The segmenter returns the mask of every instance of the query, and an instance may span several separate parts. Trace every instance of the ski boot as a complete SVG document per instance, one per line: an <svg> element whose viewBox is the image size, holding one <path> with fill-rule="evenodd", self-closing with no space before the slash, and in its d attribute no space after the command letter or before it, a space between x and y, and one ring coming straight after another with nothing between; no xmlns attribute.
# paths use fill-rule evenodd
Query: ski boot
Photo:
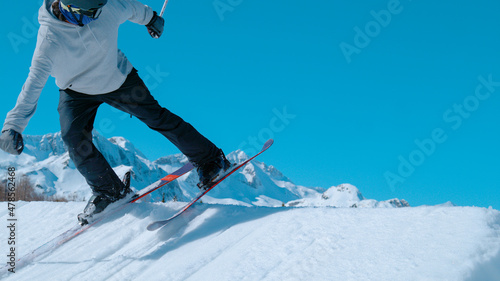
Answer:
<svg viewBox="0 0 500 281"><path fill-rule="evenodd" d="M229 168L233 166L226 158L221 149L218 159L210 161L201 165L197 165L197 171L199 178L199 182L197 185L200 190L205 190L209 189L212 185L214 183L219 179L225 175L225 172L229 170Z"/></svg>
<svg viewBox="0 0 500 281"><path fill-rule="evenodd" d="M110 196L105 194L96 194L92 195L87 204L83 212L78 215L78 219L81 226L89 224L94 216L95 215L100 213L107 207L112 203L124 198L133 191L130 188L130 171L125 174L123 180L124 188L120 192L114 196Z"/></svg>

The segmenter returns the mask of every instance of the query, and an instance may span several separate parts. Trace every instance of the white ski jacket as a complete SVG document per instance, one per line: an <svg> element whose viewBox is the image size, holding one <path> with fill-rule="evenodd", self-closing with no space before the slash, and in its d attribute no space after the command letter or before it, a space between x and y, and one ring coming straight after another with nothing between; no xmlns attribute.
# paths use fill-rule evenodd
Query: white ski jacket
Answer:
<svg viewBox="0 0 500 281"><path fill-rule="evenodd" d="M7 115L2 131L10 129L22 133L35 112L40 94L50 74L55 78L57 86L61 89L70 89L84 94L95 95L108 93L118 89L123 83L133 67L126 57L117 47L118 29L121 24L128 20L137 24L146 25L153 18L153 9L135 0L111 0L102 8L102 12L99 18L82 27L58 20L52 13L50 8L54 0L45 0L39 11L39 19L40 26L37 37L37 42L28 77L19 96L15 107Z"/></svg>

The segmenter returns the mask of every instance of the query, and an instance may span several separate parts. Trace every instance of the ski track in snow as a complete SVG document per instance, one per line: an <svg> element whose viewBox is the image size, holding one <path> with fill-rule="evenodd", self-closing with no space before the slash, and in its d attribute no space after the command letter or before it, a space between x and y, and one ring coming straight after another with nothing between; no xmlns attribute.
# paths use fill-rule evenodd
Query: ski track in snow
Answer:
<svg viewBox="0 0 500 281"><path fill-rule="evenodd" d="M496 210L470 207L425 207L386 209L326 208L278 208L199 204L166 226L154 232L147 231L146 227L150 222L167 217L181 207L182 203L137 203L129 206L56 249L47 256L19 269L13 274L1 273L1 280L207 280L463 280L471 281L486 280L500 280L500 212ZM16 233L18 258L70 228L76 222L76 215L86 203L17 202L18 227ZM4 230L0 231L1 254L6 262L8 232ZM0 219L7 223L7 203L1 202Z"/></svg>

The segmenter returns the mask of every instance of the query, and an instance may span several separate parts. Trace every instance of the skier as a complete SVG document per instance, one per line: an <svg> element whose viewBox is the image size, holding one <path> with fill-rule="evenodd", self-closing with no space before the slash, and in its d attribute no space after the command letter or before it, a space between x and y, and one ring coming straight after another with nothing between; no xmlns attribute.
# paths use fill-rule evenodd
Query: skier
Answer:
<svg viewBox="0 0 500 281"><path fill-rule="evenodd" d="M165 20L149 7L135 0L45 0L39 11L40 28L29 74L15 106L7 115L0 138L0 148L9 153L16 155L21 154L24 147L22 133L35 112L38 99L49 75L55 77L60 95L58 108L62 138L69 151L69 155L78 170L85 178L92 190L93 194L79 219L92 216L103 211L108 205L124 197L130 192L129 183L122 182L92 142L93 123L99 106L105 103L136 117L154 130L162 134L178 148L195 166L199 175L198 188L204 189L230 166L222 151L184 120L159 105L138 75L137 71L117 46L118 26L128 20L147 27L147 31L154 39L162 36Z"/></svg>

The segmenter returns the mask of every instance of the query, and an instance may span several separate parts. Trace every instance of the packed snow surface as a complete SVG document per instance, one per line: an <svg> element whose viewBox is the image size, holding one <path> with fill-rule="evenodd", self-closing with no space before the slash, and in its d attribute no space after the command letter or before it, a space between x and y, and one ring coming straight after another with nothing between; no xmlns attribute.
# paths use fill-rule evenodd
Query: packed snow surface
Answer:
<svg viewBox="0 0 500 281"><path fill-rule="evenodd" d="M56 249L45 257L11 273L0 275L1 280L243 280L500 280L500 212L496 210L470 207L351 208L311 207L294 208L284 207L277 208L212 204L197 204L189 211L160 230L150 233L145 227L154 220L166 218L182 206L182 202L158 203L133 203L118 214L111 216ZM16 231L17 256L21 257L75 224L77 214L86 204L81 202L58 203L54 202L16 202L18 225ZM7 253L7 230L0 231L1 253ZM6 223L8 218L7 203L0 203L0 220Z"/></svg>
<svg viewBox="0 0 500 281"><path fill-rule="evenodd" d="M61 203L49 202L15 202L16 229L12 232L6 227L11 223L7 203L0 203L0 218L5 224L0 229L0 256L5 257L0 267L7 264L11 238L15 238L16 257L21 259L13 274L2 268L0 280L204 280L472 280L500 280L500 212L492 209L455 206L450 202L437 206L411 207L407 201L397 198L381 201L365 198L357 187L347 184L323 188L297 185L273 166L253 160L212 190L187 212L157 231L150 232L145 229L151 222L168 218L199 192L197 174L193 171L154 192L142 202L132 204L109 216L74 238L32 261L23 257L74 226L77 214L82 211L92 191L75 168L62 142L60 133L25 137L25 152L16 157L0 151L0 170L16 167L16 176L26 175L39 193L49 196L60 196L76 202ZM188 160L182 155L172 155L150 161L126 139L119 137L107 139L95 132L94 142L120 177L131 170L133 188L142 189L185 164ZM242 151L238 150L226 155L231 162L240 163L249 157ZM6 173L0 179L5 180Z"/></svg>

